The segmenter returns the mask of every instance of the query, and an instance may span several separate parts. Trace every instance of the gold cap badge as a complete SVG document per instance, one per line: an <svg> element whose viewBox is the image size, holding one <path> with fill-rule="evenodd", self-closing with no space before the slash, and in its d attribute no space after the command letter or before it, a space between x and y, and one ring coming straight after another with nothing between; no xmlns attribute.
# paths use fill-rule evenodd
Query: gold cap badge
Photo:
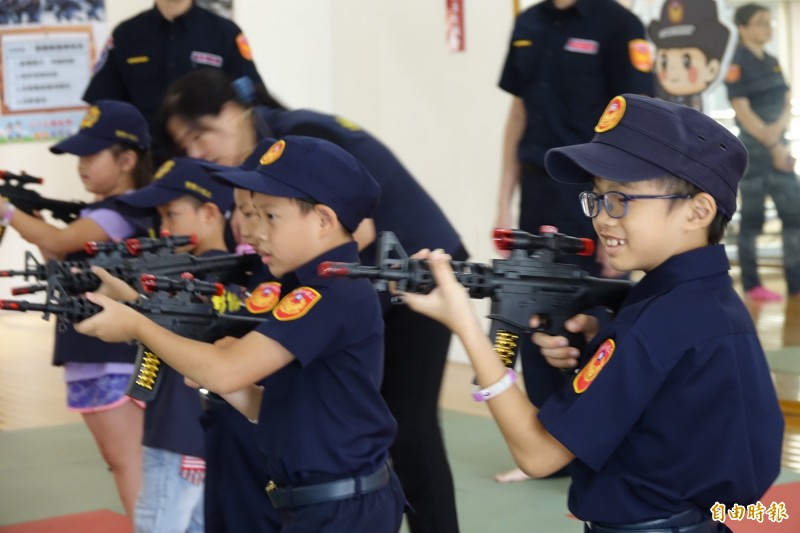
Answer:
<svg viewBox="0 0 800 533"><path fill-rule="evenodd" d="M612 129L620 122L624 115L626 107L626 102L623 96L617 96L611 100L601 116L594 130L598 133L603 133Z"/></svg>
<svg viewBox="0 0 800 533"><path fill-rule="evenodd" d="M270 147L262 156L258 162L262 165L268 165L273 163L278 160L281 156L285 148L286 144L284 140L279 140Z"/></svg>
<svg viewBox="0 0 800 533"><path fill-rule="evenodd" d="M101 114L100 109L96 106L91 106L83 118L80 124L80 129L84 129L93 127L99 119Z"/></svg>

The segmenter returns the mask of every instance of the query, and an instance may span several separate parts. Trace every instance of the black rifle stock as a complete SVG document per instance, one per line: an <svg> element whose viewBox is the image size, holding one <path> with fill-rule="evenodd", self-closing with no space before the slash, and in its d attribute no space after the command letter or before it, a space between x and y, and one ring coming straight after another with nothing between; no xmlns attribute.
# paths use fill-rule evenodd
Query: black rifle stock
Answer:
<svg viewBox="0 0 800 533"><path fill-rule="evenodd" d="M31 215L36 211L49 211L54 218L70 223L79 217L80 210L86 206L86 202L72 202L46 198L34 190L25 187L26 185L43 184L43 179L31 176L25 173L16 174L0 169L0 196L8 199L15 207Z"/></svg>
<svg viewBox="0 0 800 533"><path fill-rule="evenodd" d="M469 262L451 262L456 279L468 290L471 299L491 298L489 335L499 356L506 366L513 367L519 352L519 337L532 332L528 324L533 313L539 315L542 321L539 330L555 335L566 335L570 340L570 345L581 349L586 345L583 336L566 332L564 325L566 320L579 313L598 307L614 311L618 310L633 284L626 280L611 280L592 277L575 265L555 262L560 254L592 255L594 242L560 234L553 228L544 228L539 236L516 230L495 229L495 238L498 248L510 251L510 258L493 260L492 265ZM395 282L398 290L408 292L429 293L435 284L426 261L410 259L392 232L384 232L379 236L377 266L366 266L355 263L321 263L318 269L319 275L371 279L378 290L386 290L388 281Z"/></svg>
<svg viewBox="0 0 800 533"><path fill-rule="evenodd" d="M206 342L212 342L226 336L240 337L251 331L265 319L254 317L222 314L213 309L206 297L220 294L224 289L221 284L204 282L188 277L176 280L150 275L143 275L143 285L150 296L133 303L126 304L143 314L166 329L185 337ZM46 302L42 304L16 300L0 300L0 310L15 311L41 311L46 319L52 314L56 315L59 329L68 327L70 323L79 322L102 311L102 307L81 297L70 295L59 289L57 285L49 293ZM149 402L157 393L160 380L161 360L146 347L142 345L135 362L135 368L126 392L131 397Z"/></svg>

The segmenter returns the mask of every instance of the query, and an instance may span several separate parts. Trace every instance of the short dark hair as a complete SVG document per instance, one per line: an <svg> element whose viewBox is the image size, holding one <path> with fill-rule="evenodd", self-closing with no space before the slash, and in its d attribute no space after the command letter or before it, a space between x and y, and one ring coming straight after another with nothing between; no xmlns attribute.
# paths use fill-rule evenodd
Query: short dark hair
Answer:
<svg viewBox="0 0 800 533"><path fill-rule="evenodd" d="M748 3L737 8L734 15L734 23L738 26L747 26L755 15L760 12L763 11L769 12L769 9L763 5L755 3Z"/></svg>
<svg viewBox="0 0 800 533"><path fill-rule="evenodd" d="M701 189L685 180L674 176L667 176L656 180L665 186L665 194L688 195L694 196L697 194L703 192ZM708 229L708 240L710 245L720 244L724 236L729 221L726 218L720 209L718 208L714 219Z"/></svg>

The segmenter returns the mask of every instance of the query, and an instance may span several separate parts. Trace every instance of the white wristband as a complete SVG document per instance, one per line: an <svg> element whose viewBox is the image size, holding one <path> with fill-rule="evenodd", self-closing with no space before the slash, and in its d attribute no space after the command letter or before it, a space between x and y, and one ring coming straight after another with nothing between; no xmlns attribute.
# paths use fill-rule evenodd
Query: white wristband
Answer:
<svg viewBox="0 0 800 533"><path fill-rule="evenodd" d="M495 397L505 391L513 385L517 379L517 373L512 369L508 369L505 374L500 380L488 387L472 393L473 399L477 402L487 401Z"/></svg>
<svg viewBox="0 0 800 533"><path fill-rule="evenodd" d="M14 204L6 203L6 209L4 213L2 218L0 218L0 223L3 226L7 226L10 224L15 208Z"/></svg>

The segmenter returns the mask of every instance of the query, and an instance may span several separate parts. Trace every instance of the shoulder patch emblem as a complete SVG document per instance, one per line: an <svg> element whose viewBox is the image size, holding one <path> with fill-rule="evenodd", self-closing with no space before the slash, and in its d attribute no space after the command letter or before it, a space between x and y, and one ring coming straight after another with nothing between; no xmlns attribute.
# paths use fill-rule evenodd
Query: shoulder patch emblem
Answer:
<svg viewBox="0 0 800 533"><path fill-rule="evenodd" d="M93 74L97 74L104 66L108 59L109 54L114 47L114 43L113 36L109 36L102 50L99 58L95 64L93 68Z"/></svg>
<svg viewBox="0 0 800 533"><path fill-rule="evenodd" d="M654 56L651 44L646 39L635 39L630 41L628 45L630 61L633 67L638 71L648 73L652 71L654 60Z"/></svg>
<svg viewBox="0 0 800 533"><path fill-rule="evenodd" d="M617 96L611 100L604 111L595 127L594 131L598 133L603 133L612 129L620 122L624 115L626 107L626 102L625 98L621 96Z"/></svg>
<svg viewBox="0 0 800 533"><path fill-rule="evenodd" d="M573 389L578 394L585 392L597 376L613 355L615 348L615 343L612 339L608 339L600 345L592 358L573 380Z"/></svg>
<svg viewBox="0 0 800 533"><path fill-rule="evenodd" d="M731 63L726 74L725 79L725 83L734 83L738 82L741 78L741 67L737 64Z"/></svg>
<svg viewBox="0 0 800 533"><path fill-rule="evenodd" d="M286 321L295 320L306 315L317 302L321 299L321 295L315 290L309 287L299 287L283 298L278 305L273 311L273 316L280 321Z"/></svg>
<svg viewBox="0 0 800 533"><path fill-rule="evenodd" d="M245 59L249 61L253 61L252 51L248 41L244 34L240 33L236 38L236 42L240 55Z"/></svg>
<svg viewBox="0 0 800 533"><path fill-rule="evenodd" d="M285 148L286 144L285 140L279 140L268 148L266 152L262 156L258 162L262 165L268 165L273 163L278 160L281 156Z"/></svg>
<svg viewBox="0 0 800 533"><path fill-rule="evenodd" d="M268 312L272 310L278 302L280 298L281 288L281 284L273 281L259 284L251 293L245 301L245 306L248 311L253 314L260 314Z"/></svg>

